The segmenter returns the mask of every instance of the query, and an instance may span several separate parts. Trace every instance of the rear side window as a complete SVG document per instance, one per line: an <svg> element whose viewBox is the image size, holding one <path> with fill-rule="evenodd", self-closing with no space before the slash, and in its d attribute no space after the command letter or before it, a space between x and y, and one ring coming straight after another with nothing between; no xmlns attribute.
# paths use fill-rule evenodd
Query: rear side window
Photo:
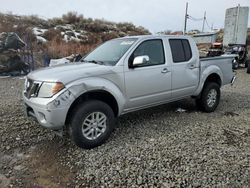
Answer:
<svg viewBox="0 0 250 188"><path fill-rule="evenodd" d="M187 41L189 40L182 40L182 42L185 54L185 60L188 61L192 58L192 53L189 42Z"/></svg>
<svg viewBox="0 0 250 188"><path fill-rule="evenodd" d="M174 63L183 62L189 61L192 57L192 52L188 40L184 39L169 39L170 46L173 60Z"/></svg>

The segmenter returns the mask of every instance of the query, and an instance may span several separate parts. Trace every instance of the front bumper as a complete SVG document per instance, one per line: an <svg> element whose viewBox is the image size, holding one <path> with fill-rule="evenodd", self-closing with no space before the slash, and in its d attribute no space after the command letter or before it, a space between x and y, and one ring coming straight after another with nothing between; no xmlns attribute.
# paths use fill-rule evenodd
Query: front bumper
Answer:
<svg viewBox="0 0 250 188"><path fill-rule="evenodd" d="M28 117L33 119L39 123L41 125L46 128L54 130L59 130L63 128L65 124L67 114L70 107L70 106L74 100L75 99L72 93L66 89L63 90L56 95L51 98L30 98L28 99L23 93L24 107L25 113Z"/></svg>

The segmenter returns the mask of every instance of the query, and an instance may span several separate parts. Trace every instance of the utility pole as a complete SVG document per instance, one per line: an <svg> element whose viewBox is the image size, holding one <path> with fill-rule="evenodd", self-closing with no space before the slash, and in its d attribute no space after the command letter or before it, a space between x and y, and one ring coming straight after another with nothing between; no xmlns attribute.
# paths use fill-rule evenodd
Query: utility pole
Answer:
<svg viewBox="0 0 250 188"><path fill-rule="evenodd" d="M206 12L205 10L203 21L202 32L204 32L204 28L206 19Z"/></svg>
<svg viewBox="0 0 250 188"><path fill-rule="evenodd" d="M188 13L187 15L188 9L188 2L186 2L186 6L185 17L184 29L183 33L185 36L186 32L187 25Z"/></svg>

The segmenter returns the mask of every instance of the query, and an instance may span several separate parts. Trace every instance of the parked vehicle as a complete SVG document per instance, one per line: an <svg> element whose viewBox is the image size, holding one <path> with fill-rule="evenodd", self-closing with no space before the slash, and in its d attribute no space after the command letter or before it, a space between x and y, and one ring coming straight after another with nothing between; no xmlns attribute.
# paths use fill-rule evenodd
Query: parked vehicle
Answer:
<svg viewBox="0 0 250 188"><path fill-rule="evenodd" d="M246 45L236 44L228 44L230 45L226 48L225 49L225 54L235 54L237 55L236 60L234 65L234 69L236 69L242 64L246 69L248 65L247 58L247 49Z"/></svg>
<svg viewBox="0 0 250 188"><path fill-rule="evenodd" d="M210 58L199 59L199 53L195 43L192 38L185 36L151 36L135 36L115 39L104 43L90 53L80 62L34 71L27 76L23 95L27 115L34 118L44 127L54 130L65 130L69 132L76 145L83 148L92 148L103 144L109 137L115 126L116 118L124 114L138 110L182 99L191 96L196 99L197 104L202 111L207 112L213 112L218 106L220 99L220 88L224 85L229 84L234 82L235 78L232 68L233 55Z"/></svg>

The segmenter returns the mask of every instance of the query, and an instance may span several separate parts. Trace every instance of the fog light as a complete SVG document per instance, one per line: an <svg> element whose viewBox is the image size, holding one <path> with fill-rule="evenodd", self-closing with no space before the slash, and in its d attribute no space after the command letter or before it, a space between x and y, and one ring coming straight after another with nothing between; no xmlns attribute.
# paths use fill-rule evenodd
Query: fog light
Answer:
<svg viewBox="0 0 250 188"><path fill-rule="evenodd" d="M47 122L46 119L45 115L43 113L39 112L38 111L39 117L39 119L41 123L46 123Z"/></svg>

